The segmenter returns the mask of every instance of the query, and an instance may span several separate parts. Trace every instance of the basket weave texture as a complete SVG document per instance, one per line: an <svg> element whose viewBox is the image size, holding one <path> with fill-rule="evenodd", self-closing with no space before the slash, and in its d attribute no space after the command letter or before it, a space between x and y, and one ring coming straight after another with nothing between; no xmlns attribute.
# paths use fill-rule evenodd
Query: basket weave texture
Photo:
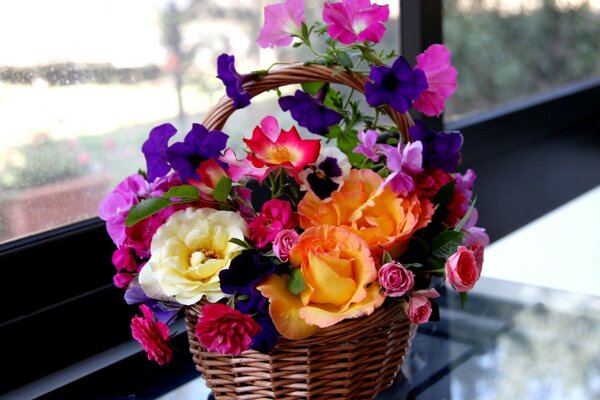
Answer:
<svg viewBox="0 0 600 400"><path fill-rule="evenodd" d="M195 325L203 307L199 304L186 308L186 321L190 350L197 368L218 400L223 399L372 399L380 392L390 387L398 373L407 350L414 327L407 318L400 303L390 302L379 308L371 316L347 320L325 329L315 335L303 340L290 340L280 337L275 348L268 355L249 349L236 357L208 351L200 345L196 336Z"/></svg>
<svg viewBox="0 0 600 400"><path fill-rule="evenodd" d="M242 400L261 399L370 399L391 386L398 373L416 327L408 320L401 303L389 301L369 316L343 321L303 340L290 340L280 337L274 349L268 355L252 350L243 351L239 356L224 355L208 351L199 344L195 331L196 323L202 308L201 302L185 309L187 331L191 353L198 369L217 399L238 399ZM309 82L326 82L343 85L363 94L367 77L363 75L321 65L292 64L277 69L244 84L244 88L253 97L266 91L288 85ZM235 110L231 99L224 97L207 113L202 124L209 130L222 129L229 117ZM385 110L405 139L409 139L408 128L414 124L408 113L401 114L389 108Z"/></svg>

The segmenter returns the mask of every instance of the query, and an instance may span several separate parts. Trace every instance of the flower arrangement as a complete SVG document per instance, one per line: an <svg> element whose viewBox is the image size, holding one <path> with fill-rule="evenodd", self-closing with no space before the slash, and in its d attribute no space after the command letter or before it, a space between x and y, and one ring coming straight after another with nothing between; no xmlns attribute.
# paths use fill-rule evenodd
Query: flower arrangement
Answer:
<svg viewBox="0 0 600 400"><path fill-rule="evenodd" d="M198 340L208 351L236 356L249 349L268 354L281 337L299 341L349 319L366 318L388 302L401 304L409 320L416 325L438 318L436 287L446 282L464 297L481 275L484 247L489 241L484 229L476 227L477 216L473 197L474 171L458 172L463 136L458 132L436 132L406 114L412 108L430 117L442 113L446 99L455 91L457 72L451 64L449 49L435 44L417 57L415 67L397 53L374 50L384 34L389 8L363 0L325 1L321 21L310 24L304 17L303 0L290 0L264 8L264 25L257 40L261 47L289 46L308 48L315 57L300 66L325 66L332 74L350 77L365 94L366 108L354 89L346 91L328 82L306 81L293 95L279 96L278 104L308 133L302 136L295 126L281 127L276 119L267 115L244 140L245 154L238 154L229 146L227 133L195 123L182 142L168 143L177 130L169 123L154 128L142 147L147 169L124 179L100 204L99 214L117 248L111 258L117 270L113 283L124 290L126 302L140 305L142 315L132 318L132 334L148 353L148 358L164 365L171 357L169 325L183 309L201 303L202 311L194 331ZM261 83L272 70L237 73L234 55L222 54L217 61L218 76L224 83L229 105L235 109L247 107L256 93L249 89L250 82ZM396 122L393 115L402 115L409 124L390 123L386 115Z"/></svg>

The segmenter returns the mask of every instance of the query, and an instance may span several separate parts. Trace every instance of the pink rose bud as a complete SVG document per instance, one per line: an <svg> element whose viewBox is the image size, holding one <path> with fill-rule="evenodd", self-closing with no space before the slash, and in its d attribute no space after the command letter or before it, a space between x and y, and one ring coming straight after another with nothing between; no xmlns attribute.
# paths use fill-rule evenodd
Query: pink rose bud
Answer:
<svg viewBox="0 0 600 400"><path fill-rule="evenodd" d="M291 248L297 243L299 239L299 235L295 230L291 229L284 229L279 231L275 237L273 243L273 252L278 259L283 262L287 262L289 260L289 256Z"/></svg>
<svg viewBox="0 0 600 400"><path fill-rule="evenodd" d="M389 297L401 297L414 286L414 274L408 270L401 264L397 262L391 262L383 265L380 269L378 273L379 284L385 289L385 295Z"/></svg>
<svg viewBox="0 0 600 400"><path fill-rule="evenodd" d="M407 308L407 314L410 321L416 324L422 324L428 321L431 315L432 311L431 303L428 298L436 298L440 296L435 289L430 289L428 290L421 290L412 293Z"/></svg>
<svg viewBox="0 0 600 400"><path fill-rule="evenodd" d="M473 288L481 273L481 265L479 265L476 255L473 251L464 246L459 246L455 254L454 254L447 259L445 266L446 278L447 282L455 288L459 292L466 292ZM482 261L482 253L481 255L481 263Z"/></svg>

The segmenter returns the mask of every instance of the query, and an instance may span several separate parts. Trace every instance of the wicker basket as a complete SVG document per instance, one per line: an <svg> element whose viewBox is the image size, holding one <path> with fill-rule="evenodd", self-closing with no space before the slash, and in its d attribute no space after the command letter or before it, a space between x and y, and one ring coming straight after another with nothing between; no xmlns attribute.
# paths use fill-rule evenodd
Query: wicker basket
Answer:
<svg viewBox="0 0 600 400"><path fill-rule="evenodd" d="M343 321L303 340L290 340L280 337L275 347L270 354L263 354L253 350L248 350L235 357L207 351L198 342L195 331L196 322L201 312L202 304L197 304L186 308L186 322L191 354L198 369L217 399L370 399L391 386L399 370L415 329L406 316L401 303L389 301L379 308L370 316ZM244 88L253 96L281 86L307 82L327 82L345 85L364 94L365 76L320 65L293 64L283 67L244 84ZM208 113L203 123L208 130L221 129L234 110L230 98L223 98ZM413 123L409 115L388 109L387 113L400 130L403 136L408 139L408 129Z"/></svg>

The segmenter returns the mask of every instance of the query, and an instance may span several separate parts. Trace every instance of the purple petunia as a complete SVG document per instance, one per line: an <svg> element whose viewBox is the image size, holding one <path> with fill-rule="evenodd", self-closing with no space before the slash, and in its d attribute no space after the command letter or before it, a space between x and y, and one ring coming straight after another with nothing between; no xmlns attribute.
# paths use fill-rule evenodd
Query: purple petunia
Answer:
<svg viewBox="0 0 600 400"><path fill-rule="evenodd" d="M390 105L394 110L402 113L406 112L410 108L412 103L428 86L425 74L421 69L412 69L405 57L399 56L390 68L384 65L380 66L373 66L369 75L369 80L365 86L365 96L369 105L376 107L386 104Z"/></svg>
<svg viewBox="0 0 600 400"><path fill-rule="evenodd" d="M423 146L423 165L425 169L434 168L439 168L447 172L451 173L457 170L461 158L460 151L463 141L463 137L461 133L457 131L449 132L439 132L428 129L422 121L416 119L415 125L409 129L410 135L413 140L422 142Z"/></svg>
<svg viewBox="0 0 600 400"><path fill-rule="evenodd" d="M326 107L323 103L326 94L326 90L322 90L314 97L298 89L293 96L284 96L279 99L279 106L285 111L289 110L293 118L297 121L300 126L304 127L312 133L323 135L329 132L329 127L338 123L344 118L340 113Z"/></svg>
<svg viewBox="0 0 600 400"><path fill-rule="evenodd" d="M234 55L222 54L217 59L217 77L222 81L226 88L227 96L233 100L234 109L242 109L250 104L251 95L243 87L243 77L235 70L235 59Z"/></svg>
<svg viewBox="0 0 600 400"><path fill-rule="evenodd" d="M199 179L199 175L196 171L200 162L210 159L218 160L220 153L226 146L228 135L220 131L209 131L203 126L199 124L193 124L191 131L186 136L183 142L174 143L166 151L166 155L170 165L174 170L178 172L183 182L187 182L189 178Z"/></svg>
<svg viewBox="0 0 600 400"><path fill-rule="evenodd" d="M154 181L156 178L165 176L170 170L166 154L169 139L176 134L176 128L172 125L167 123L156 127L151 130L149 137L144 143L142 147L142 151L145 157L147 166L147 175L150 182Z"/></svg>
<svg viewBox="0 0 600 400"><path fill-rule="evenodd" d="M166 324L172 323L176 314L181 311L182 305L174 302L164 302L150 298L145 294L136 277L131 283L127 289L124 296L126 303L131 305L143 303L150 308L157 320Z"/></svg>

